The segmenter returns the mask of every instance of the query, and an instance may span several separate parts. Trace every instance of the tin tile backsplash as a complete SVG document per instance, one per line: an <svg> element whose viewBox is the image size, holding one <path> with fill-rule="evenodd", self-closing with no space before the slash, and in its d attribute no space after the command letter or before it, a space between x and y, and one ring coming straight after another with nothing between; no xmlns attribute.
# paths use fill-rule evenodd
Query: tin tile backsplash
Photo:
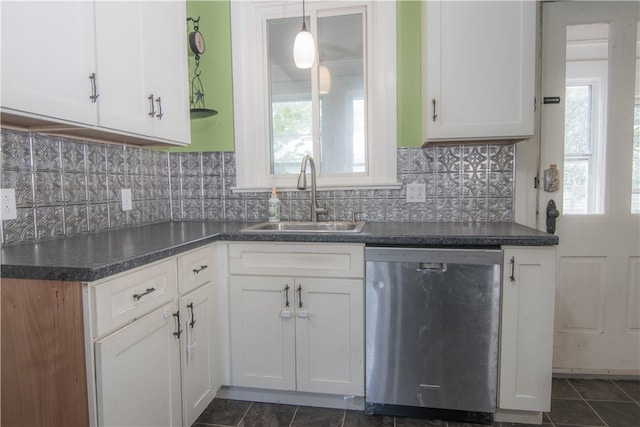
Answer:
<svg viewBox="0 0 640 427"><path fill-rule="evenodd" d="M166 221L196 219L266 221L268 193L239 193L232 191L236 175L235 154L226 152L186 153L168 153L122 145L111 145L3 129L0 156L2 188L15 188L18 216L16 220L2 220L2 245L8 245ZM368 221L460 221L467 222L512 221L513 215L515 150L513 145L481 144L398 149L398 179L402 187L396 190L378 190L366 189L319 191L318 200L329 207L330 219L350 219L352 211ZM309 218L309 191L284 191L280 193L283 220L304 220ZM406 203L406 183L425 183L427 200L423 203ZM121 209L121 188L131 188L133 209L127 212Z"/></svg>

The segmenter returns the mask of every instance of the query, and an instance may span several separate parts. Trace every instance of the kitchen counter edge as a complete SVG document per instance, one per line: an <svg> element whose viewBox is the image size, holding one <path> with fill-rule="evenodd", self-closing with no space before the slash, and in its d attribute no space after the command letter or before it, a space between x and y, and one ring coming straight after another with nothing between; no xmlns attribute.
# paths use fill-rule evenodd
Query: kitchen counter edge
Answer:
<svg viewBox="0 0 640 427"><path fill-rule="evenodd" d="M476 223L398 222L368 222L361 233L247 233L239 231L254 223L242 222L191 221L173 221L161 223L20 245L2 248L1 278L91 282L200 247L218 241L239 241L359 243L374 246L383 246L478 247L511 245L518 246L549 246L558 244L558 237L512 222Z"/></svg>

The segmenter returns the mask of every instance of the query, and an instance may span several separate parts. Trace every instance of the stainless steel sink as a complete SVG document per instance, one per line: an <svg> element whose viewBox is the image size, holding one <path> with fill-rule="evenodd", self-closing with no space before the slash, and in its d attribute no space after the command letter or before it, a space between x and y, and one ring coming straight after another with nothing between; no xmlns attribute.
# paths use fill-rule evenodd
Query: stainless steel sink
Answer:
<svg viewBox="0 0 640 427"><path fill-rule="evenodd" d="M347 221L317 222L287 221L282 222L267 222L256 224L239 231L243 232L272 233L357 233L361 232L365 224L364 220L355 222Z"/></svg>

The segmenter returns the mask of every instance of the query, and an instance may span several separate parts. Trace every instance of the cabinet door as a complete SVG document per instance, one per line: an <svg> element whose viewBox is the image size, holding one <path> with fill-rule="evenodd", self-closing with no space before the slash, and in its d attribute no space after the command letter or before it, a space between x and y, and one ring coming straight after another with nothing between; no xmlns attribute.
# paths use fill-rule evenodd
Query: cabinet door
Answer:
<svg viewBox="0 0 640 427"><path fill-rule="evenodd" d="M187 70L185 1L157 2L136 1L116 2L96 2L96 31L98 75L101 88L99 124L103 127L166 139L184 144L189 142L190 135L187 87L188 81Z"/></svg>
<svg viewBox="0 0 640 427"><path fill-rule="evenodd" d="M130 132L148 136L153 135L153 121L149 115L153 106L148 98L151 94L145 83L145 60L143 2L139 1L99 1L95 3L96 12L95 16L96 28L97 63L101 94L99 100L99 123L101 127Z"/></svg>
<svg viewBox="0 0 640 427"><path fill-rule="evenodd" d="M296 278L296 343L297 387L298 391L352 395L364 396L364 308L363 281L359 279L334 279Z"/></svg>
<svg viewBox="0 0 640 427"><path fill-rule="evenodd" d="M183 426L191 426L213 399L219 387L218 363L215 350L215 330L217 323L214 295L214 284L210 282L179 298L179 306L183 332L181 339L181 362L182 384L183 419Z"/></svg>
<svg viewBox="0 0 640 427"><path fill-rule="evenodd" d="M240 386L287 390L295 390L295 315L293 306L294 294L294 283L292 279L280 277L230 276L230 313L232 376L231 381L233 386ZM287 308L287 298L290 304ZM286 310L290 310L288 316Z"/></svg>
<svg viewBox="0 0 640 427"><path fill-rule="evenodd" d="M424 61L426 73L423 100L427 140L455 140L493 138L515 138L533 135L534 106L535 32L536 2L527 1L493 2L455 1L431 1L423 3L426 34Z"/></svg>
<svg viewBox="0 0 640 427"><path fill-rule="evenodd" d="M148 94L154 94L156 114L153 118L154 126L154 136L186 144L190 143L190 126L187 61L186 24L186 1L143 2L144 31L143 40L145 60L145 84Z"/></svg>
<svg viewBox="0 0 640 427"><path fill-rule="evenodd" d="M2 47L1 51L2 77L2 107L21 112L66 120L84 124L97 124L97 105L91 100L92 86L90 75L96 71L95 56L95 43L93 19L93 2L8 1L2 3Z"/></svg>
<svg viewBox="0 0 640 427"><path fill-rule="evenodd" d="M504 409L536 411L550 411L552 371L555 273L555 248L551 247L534 248L530 247L506 247L503 252L503 282L500 355L499 408Z"/></svg>
<svg viewBox="0 0 640 427"><path fill-rule="evenodd" d="M97 400L98 424L102 426L181 426L179 340L174 334L178 325L173 315L177 308L173 301L95 343Z"/></svg>

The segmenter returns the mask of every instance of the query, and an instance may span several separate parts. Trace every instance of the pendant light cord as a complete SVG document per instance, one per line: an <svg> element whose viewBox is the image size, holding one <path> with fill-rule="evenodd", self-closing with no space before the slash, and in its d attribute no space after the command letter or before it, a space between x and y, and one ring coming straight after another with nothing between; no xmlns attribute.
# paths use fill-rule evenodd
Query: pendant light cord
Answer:
<svg viewBox="0 0 640 427"><path fill-rule="evenodd" d="M305 8L305 0L303 0L303 8L302 19L303 23L302 28L303 31L307 31L306 25Z"/></svg>

